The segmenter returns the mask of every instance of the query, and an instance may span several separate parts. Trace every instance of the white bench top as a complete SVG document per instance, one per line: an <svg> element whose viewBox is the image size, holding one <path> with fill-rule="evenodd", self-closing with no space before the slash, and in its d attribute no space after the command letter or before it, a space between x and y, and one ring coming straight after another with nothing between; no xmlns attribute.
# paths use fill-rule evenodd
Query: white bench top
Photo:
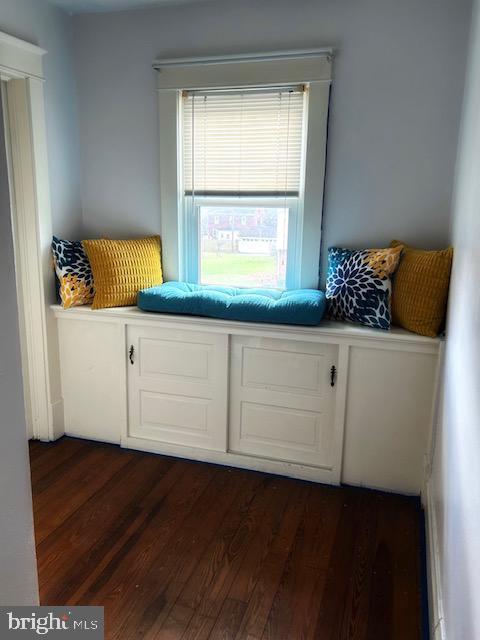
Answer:
<svg viewBox="0 0 480 640"><path fill-rule="evenodd" d="M277 337L318 341L323 340L339 342L356 342L360 341L387 342L398 345L402 344L426 348L430 351L437 351L443 338L431 338L418 335L394 326L388 331L370 328L338 321L324 321L318 326L287 325L233 321L197 316L165 314L143 311L136 307L122 307L94 310L89 306L83 306L65 309L58 305L52 305L51 308L57 318L68 319L117 322L122 324L135 323L159 325L187 329L212 331L236 334L254 334L266 337Z"/></svg>

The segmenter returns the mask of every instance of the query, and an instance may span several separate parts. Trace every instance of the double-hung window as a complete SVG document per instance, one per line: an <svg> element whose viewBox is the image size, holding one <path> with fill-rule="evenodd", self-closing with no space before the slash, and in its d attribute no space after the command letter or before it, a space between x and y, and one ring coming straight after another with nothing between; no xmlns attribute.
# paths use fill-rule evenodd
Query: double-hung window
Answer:
<svg viewBox="0 0 480 640"><path fill-rule="evenodd" d="M318 286L319 261L328 113L331 75L331 51L316 50L270 54L241 58L166 60L155 63L159 79L162 253L165 277L205 284L282 289Z"/></svg>
<svg viewBox="0 0 480 640"><path fill-rule="evenodd" d="M307 90L302 85L182 92L181 103L183 200L184 234L187 280L207 284L218 284L242 287L266 287L283 289L295 282L297 231L302 205L304 154L304 121Z"/></svg>

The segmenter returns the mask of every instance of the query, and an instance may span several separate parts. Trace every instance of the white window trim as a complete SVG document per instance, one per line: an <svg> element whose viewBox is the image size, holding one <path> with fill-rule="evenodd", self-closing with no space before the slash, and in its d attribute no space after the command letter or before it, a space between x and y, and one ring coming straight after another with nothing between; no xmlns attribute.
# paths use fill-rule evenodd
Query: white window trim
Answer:
<svg viewBox="0 0 480 640"><path fill-rule="evenodd" d="M165 277L169 280L185 280L184 233L182 218L183 199L179 155L181 147L181 127L179 103L181 90L229 87L266 86L277 86L281 84L307 84L309 88L309 99L305 122L307 130L304 190L299 197L303 204L303 215L299 212L301 222L296 245L299 252L295 258L299 263L294 283L290 283L291 287L317 288L318 286L328 117L331 77L332 49L317 49L242 56L230 56L210 58L169 59L156 61L153 65L158 72L158 90L160 129L160 177L162 256Z"/></svg>

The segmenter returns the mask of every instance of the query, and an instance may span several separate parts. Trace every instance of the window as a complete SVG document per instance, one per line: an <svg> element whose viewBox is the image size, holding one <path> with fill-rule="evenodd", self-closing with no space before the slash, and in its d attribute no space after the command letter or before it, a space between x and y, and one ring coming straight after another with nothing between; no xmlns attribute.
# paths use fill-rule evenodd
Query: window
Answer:
<svg viewBox="0 0 480 640"><path fill-rule="evenodd" d="M302 172L304 149L303 139L306 93L303 86L272 88L256 88L240 90L186 91L182 93L182 122L183 152L182 169L186 242L188 246L187 279L205 284L219 284L243 287L268 287L284 289L294 279L296 230L301 203Z"/></svg>
<svg viewBox="0 0 480 640"><path fill-rule="evenodd" d="M328 49L221 58L164 60L154 63L158 76L160 123L160 174L162 257L165 277L196 282L279 288L318 287L326 143L331 74L331 53ZM176 153L177 162L171 162Z"/></svg>

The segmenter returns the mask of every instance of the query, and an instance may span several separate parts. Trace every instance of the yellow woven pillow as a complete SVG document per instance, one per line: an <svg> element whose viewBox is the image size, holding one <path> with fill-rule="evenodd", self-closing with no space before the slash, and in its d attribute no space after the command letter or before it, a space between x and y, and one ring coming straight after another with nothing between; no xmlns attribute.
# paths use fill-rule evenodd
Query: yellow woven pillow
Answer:
<svg viewBox="0 0 480 640"><path fill-rule="evenodd" d="M139 290L163 283L161 260L160 240L159 235L145 238L129 240L112 240L108 239L86 240L82 243L90 261L95 285L95 295L92 306L93 309L135 305Z"/></svg>
<svg viewBox="0 0 480 640"><path fill-rule="evenodd" d="M404 248L401 260L393 281L392 300L392 319L393 323L418 334L431 337L435 337L442 329L445 317L453 252L452 248L435 251L421 250L412 248L399 241L393 240L390 246L394 247L402 244Z"/></svg>

